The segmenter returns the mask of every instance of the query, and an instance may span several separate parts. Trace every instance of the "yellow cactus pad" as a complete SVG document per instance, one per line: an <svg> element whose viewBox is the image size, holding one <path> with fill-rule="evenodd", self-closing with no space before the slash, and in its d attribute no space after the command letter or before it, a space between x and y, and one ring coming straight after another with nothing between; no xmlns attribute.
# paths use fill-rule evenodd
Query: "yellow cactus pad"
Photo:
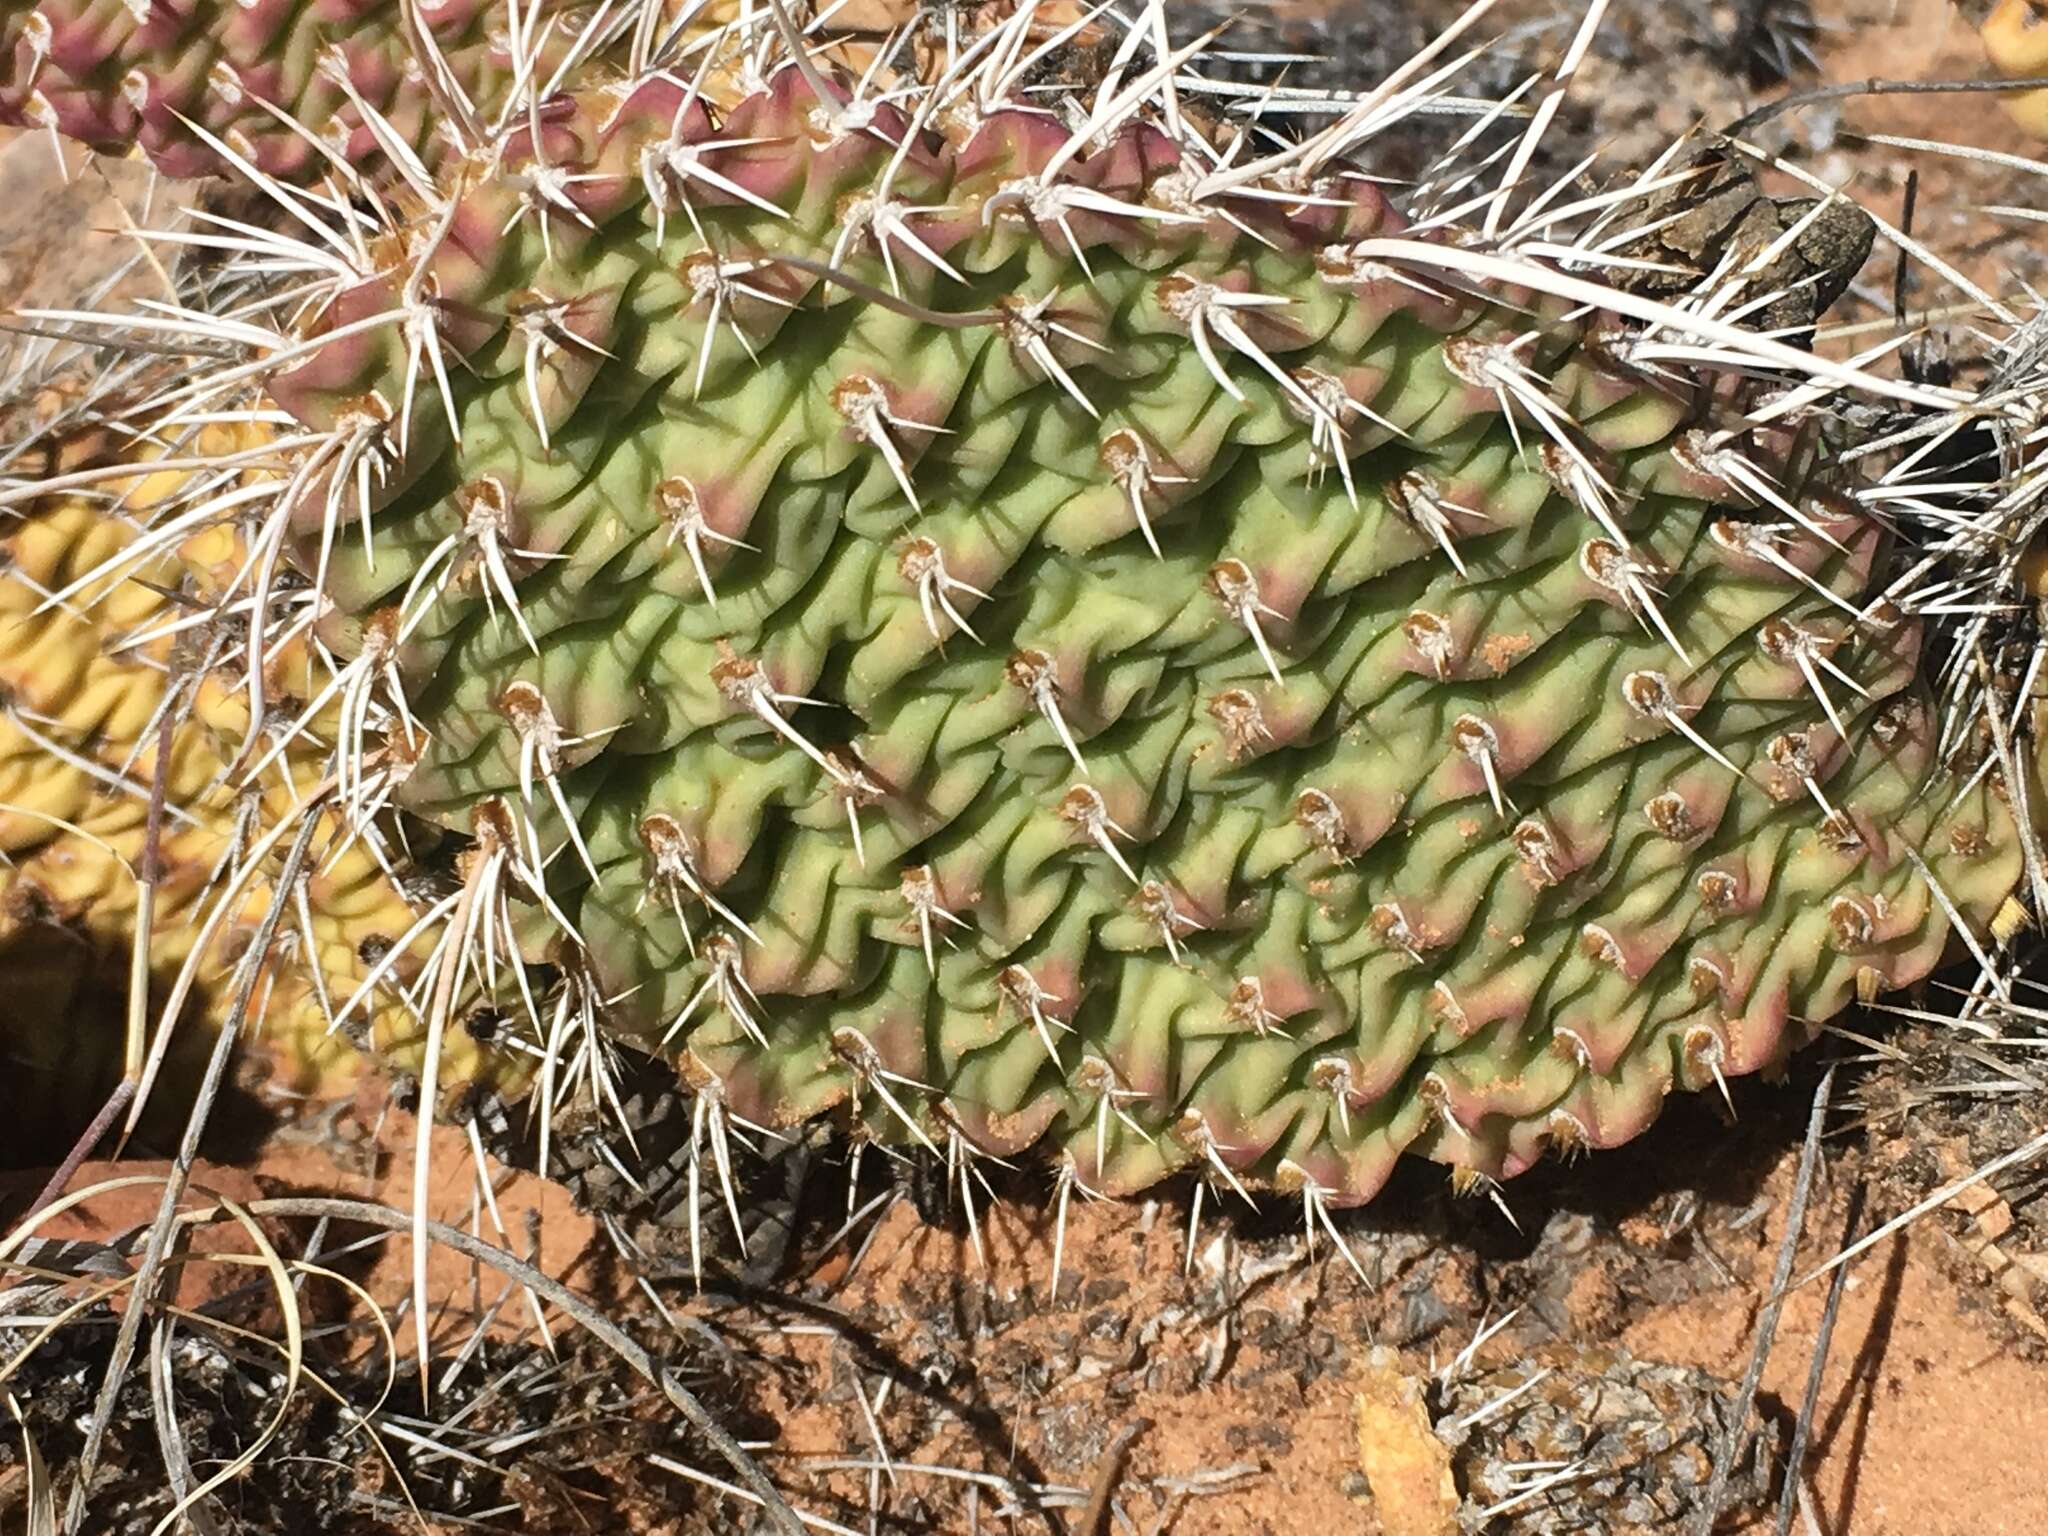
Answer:
<svg viewBox="0 0 2048 1536"><path fill-rule="evenodd" d="M182 605L169 593L208 594L242 562L240 537L225 525L197 534L176 556L116 567L142 510L177 488L180 476L167 472L90 486L89 494L53 497L0 527L0 987L7 997L0 1047L23 1101L69 1119L105 1092L124 1055L107 1036L119 1028L126 956L133 948L162 707L172 687L194 688L190 710L173 711L150 949L153 1030L183 971L191 970L176 1055L209 1041L227 1008L232 973L273 895L262 873L227 899L227 874L241 852L291 811L317 780L313 749L300 738L245 789L246 765L238 765L247 703L210 676L185 677L177 662L198 644L193 631L168 632ZM406 935L413 912L362 843L334 851L331 828L315 840L302 915L287 914L283 954L257 988L254 1031L292 1091L327 1096L348 1085L360 1060L349 1038L329 1031L330 1016L361 986L373 955ZM357 1011L354 1034L403 1067L417 1066L418 1025L389 989ZM441 1080L466 1083L486 1069L480 1046L461 1034L447 1042ZM306 667L304 654L286 649L265 670L285 690ZM310 943L318 964L299 964Z"/></svg>
<svg viewBox="0 0 2048 1536"><path fill-rule="evenodd" d="M1991 67L2004 78L2019 79L2048 75L2048 13L2032 0L2000 0L1979 29ZM2002 99L2005 110L2022 129L2034 137L2048 138L2048 88L2036 88Z"/></svg>

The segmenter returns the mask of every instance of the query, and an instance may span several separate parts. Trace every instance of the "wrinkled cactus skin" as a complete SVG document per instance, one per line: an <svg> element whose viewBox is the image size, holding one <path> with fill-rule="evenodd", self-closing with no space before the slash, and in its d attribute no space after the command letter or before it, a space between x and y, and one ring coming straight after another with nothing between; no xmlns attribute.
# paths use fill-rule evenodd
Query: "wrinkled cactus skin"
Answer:
<svg viewBox="0 0 2048 1536"><path fill-rule="evenodd" d="M0 842L0 1060L17 1131L46 1117L72 1131L94 1111L121 1071L120 1004L139 911L137 874L145 865L150 787L156 783L160 715L180 641L153 634L178 612L166 591L201 600L246 554L228 529L197 533L173 559L150 559L128 580L106 571L134 532L112 507L143 517L188 477L139 467L133 479L103 481L100 498L56 495L20 514L0 514ZM173 715L149 952L153 1000L161 1007L198 947L190 1009L179 1014L177 1056L201 1055L227 1011L230 979L270 901L270 883L258 878L209 926L237 852L287 817L319 773L317 755L303 748L282 756L258 792L237 793L231 770L248 716L244 700L210 676L196 683L189 712ZM418 1061L419 1029L407 1012L382 998L348 1037L329 1033L328 1018L368 972L367 954L402 937L412 921L408 904L362 845L337 850L327 837L289 952L273 966L248 1029L281 1087L295 1094L337 1094L360 1065L353 1037L401 1067ZM456 1082L514 1079L466 1039L455 1043L445 1076ZM304 648L275 660L280 680L306 673ZM96 972L103 998L97 1011L78 1005L83 979ZM88 577L62 604L43 601Z"/></svg>
<svg viewBox="0 0 2048 1536"><path fill-rule="evenodd" d="M481 180L309 325L329 342L275 370L269 395L305 425L390 451L370 538L316 478L294 513L300 570L325 572L324 639L341 655L394 660L420 733L399 803L501 855L532 835L546 851L547 912L528 901L527 959L590 969L616 1031L673 1057L692 1089L765 1126L837 1112L875 1136L1066 1160L1089 1188L1130 1193L1190 1164L1348 1204L1370 1198L1405 1149L1490 1177L1639 1133L1669 1091L1771 1066L1856 995L1924 977L1951 937L1917 859L1972 925L1989 922L2021 869L2017 829L1995 773L1962 787L1937 774L1918 623L1874 599L1890 573L1887 530L1829 490L1810 444L1780 433L1709 444L1726 402L1631 364L1620 324L1525 290L1458 291L1360 253L1401 223L1368 181L1331 178L1307 197L1196 205L1172 142L1140 125L1075 155L1062 123L1029 111L854 114L787 68L717 120L671 77L560 98ZM414 262L452 394L445 402L403 309ZM1731 453L1798 497L1809 530L1743 490Z"/></svg>
<svg viewBox="0 0 2048 1536"><path fill-rule="evenodd" d="M195 122L264 174L289 183L314 179L329 167L307 135L325 142L347 164L368 167L385 153L360 109L367 104L412 153L432 165L452 143L394 0L0 0L0 124L47 128L106 152L138 147L169 176L188 177L226 172L228 159L187 125ZM497 111L517 76L504 7L495 0L442 0L418 8L450 75L476 109ZM580 14L568 6L543 6L557 23L542 67L559 55Z"/></svg>

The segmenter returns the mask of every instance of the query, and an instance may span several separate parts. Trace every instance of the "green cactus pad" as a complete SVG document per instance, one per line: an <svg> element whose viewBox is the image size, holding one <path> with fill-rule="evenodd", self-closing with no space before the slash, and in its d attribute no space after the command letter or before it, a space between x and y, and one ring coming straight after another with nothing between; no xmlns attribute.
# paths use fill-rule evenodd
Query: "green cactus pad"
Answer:
<svg viewBox="0 0 2048 1536"><path fill-rule="evenodd" d="M1401 221L1366 180L1225 177L1146 124L1082 145L1050 114L848 102L788 68L719 118L672 76L556 99L485 180L386 242L378 275L335 297L268 389L326 439L290 513L298 569L324 584L326 642L401 683L411 723L343 752L408 766L397 803L476 840L465 875L500 881L525 960L593 977L611 1029L677 1060L687 1083L745 1121L778 1126L833 1112L878 1138L1063 1159L1089 1188L1130 1193L1184 1166L1351 1203L1371 1197L1404 1149L1500 1178L1555 1148L1615 1145L1643 1129L1667 1092L1771 1066L1852 998L1927 975L1962 920L1985 927L2019 877L2021 843L1997 773L1953 783L1938 769L1919 622L1883 601L1892 535L1836 492L1815 445L1784 429L1746 431L1731 392L1632 361L1635 332L1615 315L1382 258Z"/></svg>

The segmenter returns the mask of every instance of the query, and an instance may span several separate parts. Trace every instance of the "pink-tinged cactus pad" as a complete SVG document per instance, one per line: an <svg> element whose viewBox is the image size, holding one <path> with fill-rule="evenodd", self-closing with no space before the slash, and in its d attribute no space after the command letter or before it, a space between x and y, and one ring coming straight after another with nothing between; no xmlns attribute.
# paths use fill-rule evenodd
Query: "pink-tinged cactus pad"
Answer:
<svg viewBox="0 0 2048 1536"><path fill-rule="evenodd" d="M106 152L138 147L169 176L188 177L226 173L231 165L219 142L264 174L286 182L308 181L331 171L329 159L311 140L326 144L342 162L365 169L383 162L385 152L364 113L367 107L411 153L433 164L453 146L447 110L434 99L407 35L400 0L0 0L0 125L46 127ZM501 109L517 77L504 8L480 0L419 6L423 24L469 104L485 119ZM541 9L558 17L540 68L559 62L578 12L543 2Z"/></svg>
<svg viewBox="0 0 2048 1536"><path fill-rule="evenodd" d="M1364 178L1196 193L1211 169L1149 121L1077 146L1057 117L1022 109L860 112L789 67L721 116L667 79L555 99L496 167L400 234L303 334L337 336L276 370L269 396L326 439L297 483L292 559L327 585L320 628L346 664L369 635L401 636L352 756L399 766L394 803L480 842L458 872L516 894L557 982L576 977L611 1030L676 1059L694 1092L761 1126L836 1113L877 1137L1060 1160L1088 1187L1128 1194L1178 1169L1350 1203L1370 1198L1404 1149L1504 1178L1552 1147L1612 1146L1642 1130L1666 1092L1772 1066L1856 995L1927 975L1960 920L1983 931L2022 870L2011 785L1940 760L1921 626L1875 598L1897 571L1892 534L1825 482L1813 443L1789 425L1750 430L1728 382L1632 367L1622 320L1524 286L1457 285L1371 256L1402 222ZM531 1012L501 970L477 964L462 1005ZM380 472L342 482L374 447Z"/></svg>

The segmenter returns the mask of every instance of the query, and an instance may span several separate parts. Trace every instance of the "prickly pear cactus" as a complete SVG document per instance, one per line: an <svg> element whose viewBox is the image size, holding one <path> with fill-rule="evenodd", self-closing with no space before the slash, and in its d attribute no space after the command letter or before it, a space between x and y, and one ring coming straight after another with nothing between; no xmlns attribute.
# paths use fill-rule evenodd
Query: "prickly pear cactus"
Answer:
<svg viewBox="0 0 2048 1536"><path fill-rule="evenodd" d="M217 679L179 666L217 637L178 620L203 605L247 554L227 528L196 533L173 557L124 558L134 532L111 509L142 515L180 493L188 475L143 472L94 483L94 497L58 495L0 523L0 965L9 993L0 1040L12 1112L79 1121L92 1113L123 1066L117 1008L100 1023L69 1007L80 963L41 964L59 950L92 952L118 998L136 930L159 743L169 740L147 958L158 1003L181 994L196 1006L180 1012L178 1053L202 1052L272 891L260 876L234 887L238 857L291 817L321 769L309 737L268 765L255 787L237 792L234 758L248 721L243 699ZM365 845L330 842L287 931L293 937L265 983L252 1028L294 1092L334 1092L357 1064L351 1041L373 1042L398 1065L417 1058L420 1034L410 1017L387 1000L353 1018L349 1038L329 1034L329 1019L379 954L410 927L408 906ZM484 1072L474 1041L455 1041L446 1077L466 1081ZM272 663L280 680L307 671L303 645ZM229 451L217 430L200 447Z"/></svg>
<svg viewBox="0 0 2048 1536"><path fill-rule="evenodd" d="M441 0L412 8L398 0L5 0L0 5L0 124L50 129L104 151L139 147L168 175L186 177L228 172L234 155L264 175L294 183L326 174L331 158L366 168L399 153L430 163L479 147L528 69L553 73L618 40L619 17L596 8L541 2L512 13L492 0ZM725 0L681 0L657 11L663 28L706 21L731 7Z"/></svg>
<svg viewBox="0 0 2048 1536"><path fill-rule="evenodd" d="M904 73L829 78L778 3L731 96L673 67L528 98L486 157L395 188L397 212L293 201L296 235L251 231L243 258L294 281L291 306L157 323L235 356L155 402L172 417L245 416L280 430L269 492L225 508L211 487L162 507L141 536L155 549L224 517L246 542L211 613L246 635L224 666L254 753L311 751L325 771L306 803L359 831L436 825L461 843L415 885L415 913L336 1011L395 1006L424 1032L428 1068L479 1019L524 1035L549 1104L560 1072L597 1073L599 1030L671 1057L712 1133L836 1114L862 1134L973 1155L1043 1155L1086 1189L1130 1193L1182 1167L1331 1204L1367 1200L1409 1149L1481 1178L1640 1132L1668 1092L1771 1066L1852 998L1907 984L2008 916L2040 790L2006 728L1959 743L1930 702L1947 660L1911 600L1941 574L1855 496L1790 383L1853 376L1737 323L1770 296L1605 287L1593 245L1560 265L1548 215L1500 224L1501 203L1411 228L1345 155L1371 136L1385 97L1270 157L1176 98L1134 31L1092 90L1042 109L1032 7L978 35L952 21L919 39ZM298 645L331 673L279 664Z"/></svg>
<svg viewBox="0 0 2048 1536"><path fill-rule="evenodd" d="M715 1111L773 1126L836 1110L875 1135L1010 1157L1039 1147L1093 1189L1132 1192L1185 1165L1351 1203L1370 1197L1403 1149L1497 1178L1556 1148L1614 1145L1643 1129L1667 1092L1770 1066L1851 998L1915 981L2009 898L2022 864L2009 784L1939 771L1920 622L1885 596L1896 553L1796 431L1748 427L1732 389L1639 358L1640 325L1578 299L1539 263L1465 262L1453 235L1414 239L1371 185L1296 153L1279 165L1219 163L1149 119L1082 126L963 94L878 104L792 66L721 115L673 74L554 101L537 131L512 135L497 178L453 189L276 351L268 395L317 438L276 515L354 706L335 768L358 815L392 804L473 839L425 928L443 933L432 1023L570 975L613 1030L666 1053Z"/></svg>

